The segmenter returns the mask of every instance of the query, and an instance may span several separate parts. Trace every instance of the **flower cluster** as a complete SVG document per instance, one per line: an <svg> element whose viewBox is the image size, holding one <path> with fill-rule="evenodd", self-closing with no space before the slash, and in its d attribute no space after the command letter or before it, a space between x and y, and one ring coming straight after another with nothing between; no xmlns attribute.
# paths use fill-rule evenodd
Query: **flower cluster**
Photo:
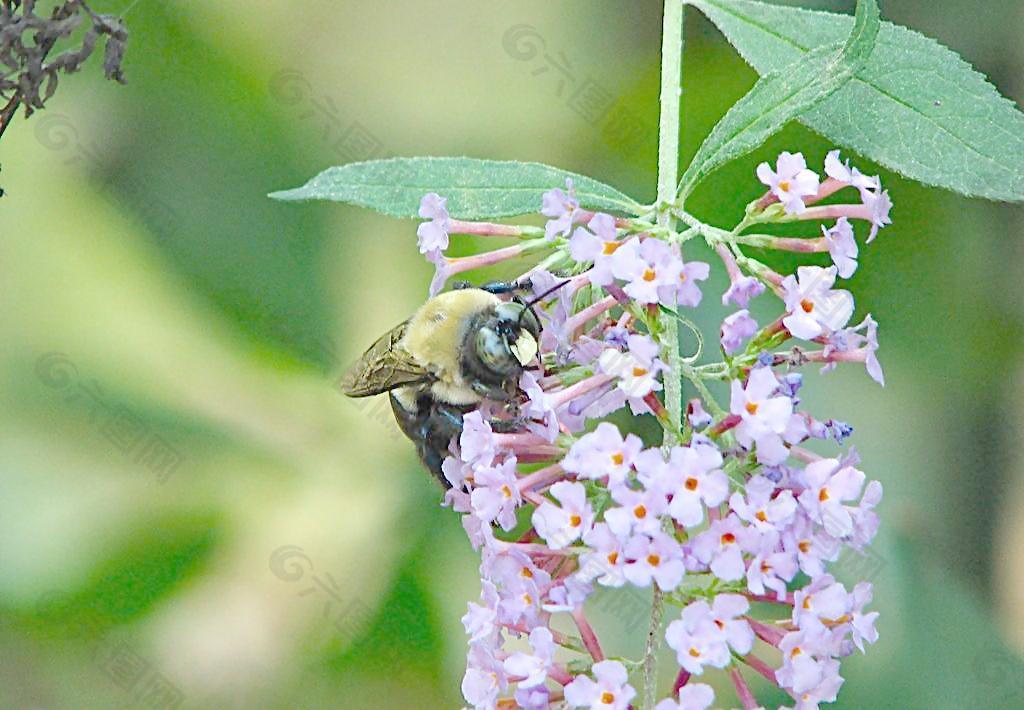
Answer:
<svg viewBox="0 0 1024 710"><path fill-rule="evenodd" d="M854 449L839 450L852 430L842 422L817 416L801 407L802 366L817 362L825 372L840 362L858 362L881 384L876 322L868 315L853 325L854 298L835 283L857 270L856 219L869 224L869 242L889 221L890 200L879 181L842 162L835 150L825 160L823 182L799 154L786 153L755 171L769 191L749 206L743 223L731 231L715 229L680 211L682 231L581 208L570 182L543 195L544 229L452 221L441 198L431 193L423 199L420 246L438 268L434 292L454 273L538 252L546 255L519 280L540 296L565 281L539 305L544 326L539 361L521 377L520 430L497 433L486 409L469 412L442 470L450 484L444 501L460 514L470 542L481 553L481 594L462 620L470 641L462 692L473 708L631 707L640 663L607 655L585 611L595 588L649 587L663 603L677 608L660 637L676 654L679 677L657 710L707 708L715 702L713 689L693 678L718 669L728 675L744 708L757 707L743 672L760 674L789 694L800 709L837 699L841 659L877 640L870 582L844 587L828 570L846 548L863 553L877 532L881 484L866 479ZM721 302L739 307L720 326L721 361L704 363L672 353L676 322L688 323L684 309L699 306L711 265L683 257L687 240L701 236L720 257L730 280ZM831 255L831 266L804 266L785 276L743 252L749 247ZM444 258L449 233L520 237L516 245L461 259ZM634 415L653 414L663 425L666 441L652 446L604 419L627 405ZM819 239L743 234L753 224L828 220ZM672 371L694 394L681 413L666 406L666 372ZM777 319L761 327L750 314L750 303L769 294L782 305ZM846 186L860 194L857 204L819 204ZM823 457L805 446L812 439L837 448L834 457ZM574 633L561 632L560 616L571 621ZM713 390L729 394L721 403ZM804 344L783 349L790 339Z"/></svg>

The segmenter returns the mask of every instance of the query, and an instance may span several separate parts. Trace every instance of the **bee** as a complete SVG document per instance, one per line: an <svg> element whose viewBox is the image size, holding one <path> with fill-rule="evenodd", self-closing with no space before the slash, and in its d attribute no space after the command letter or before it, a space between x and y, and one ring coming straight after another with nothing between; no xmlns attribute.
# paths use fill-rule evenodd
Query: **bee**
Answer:
<svg viewBox="0 0 1024 710"><path fill-rule="evenodd" d="M548 293L528 302L514 294L510 301L500 297L524 289L522 285L498 282L479 287L462 286L429 299L407 320L381 336L341 378L339 385L348 397L365 397L387 392L399 428L414 443L423 465L447 487L441 468L452 438L462 431L462 416L486 399L503 403L514 413L519 395L519 378L538 356L541 324L532 306ZM494 425L509 425L513 420L495 420Z"/></svg>

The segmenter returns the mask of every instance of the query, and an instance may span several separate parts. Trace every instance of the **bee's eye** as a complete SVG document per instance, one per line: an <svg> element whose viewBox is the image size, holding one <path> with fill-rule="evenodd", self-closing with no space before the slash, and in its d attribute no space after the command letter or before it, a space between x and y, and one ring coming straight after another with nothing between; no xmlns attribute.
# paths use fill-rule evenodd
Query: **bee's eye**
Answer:
<svg viewBox="0 0 1024 710"><path fill-rule="evenodd" d="M500 375L512 374L518 369L518 364L512 354L506 341L493 328L485 327L478 331L475 344L477 356L483 365L493 372Z"/></svg>

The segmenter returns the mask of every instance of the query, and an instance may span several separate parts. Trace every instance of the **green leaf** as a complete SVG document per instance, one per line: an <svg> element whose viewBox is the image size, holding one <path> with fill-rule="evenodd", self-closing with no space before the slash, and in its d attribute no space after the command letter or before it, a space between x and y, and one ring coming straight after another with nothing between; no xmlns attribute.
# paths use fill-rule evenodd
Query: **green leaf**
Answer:
<svg viewBox="0 0 1024 710"><path fill-rule="evenodd" d="M327 169L300 188L271 193L270 198L289 201L332 200L365 207L390 216L409 218L417 217L421 199L427 192L435 192L448 199L446 208L454 219L489 219L534 213L540 211L543 192L555 188L565 188L566 177L573 180L578 200L583 208L640 214L641 208L635 201L617 190L594 179L539 163L485 160L460 157L423 157L419 158L397 158L354 163Z"/></svg>
<svg viewBox="0 0 1024 710"><path fill-rule="evenodd" d="M871 55L880 24L876 0L859 0L854 27L844 46L828 45L813 50L783 69L765 74L746 95L730 108L704 141L680 182L680 196L685 197L700 180L722 165L752 151L791 120L822 102L850 81Z"/></svg>
<svg viewBox="0 0 1024 710"><path fill-rule="evenodd" d="M874 52L854 78L825 101L801 114L800 120L829 139L910 178L967 195L1007 201L1024 201L1024 114L957 55L931 39L906 28L882 22ZM689 0L721 29L747 62L761 74L778 71L805 57L813 48L838 42L849 33L853 19L845 15L764 4L750 0Z"/></svg>

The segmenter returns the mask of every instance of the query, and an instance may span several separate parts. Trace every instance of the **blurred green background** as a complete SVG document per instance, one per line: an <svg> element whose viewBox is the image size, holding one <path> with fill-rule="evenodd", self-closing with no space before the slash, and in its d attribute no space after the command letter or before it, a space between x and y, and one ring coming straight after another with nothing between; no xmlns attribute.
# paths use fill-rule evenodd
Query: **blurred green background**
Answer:
<svg viewBox="0 0 1024 710"><path fill-rule="evenodd" d="M102 80L98 58L63 83L47 109L10 127L0 146L6 195L0 206L0 708L237 707L458 708L466 642L459 618L478 593L475 558L454 515L438 506L440 493L395 429L385 401L346 401L333 385L343 366L423 300L432 269L415 252L415 225L336 204L275 204L265 193L298 185L327 166L373 157L438 154L542 161L599 178L643 200L653 200L660 2L288 2L140 0L130 8L125 88ZM883 527L873 557L843 561L839 576L874 578L881 639L868 655L848 659L839 707L898 708L1024 707L1024 571L1024 330L1024 213L1020 208L970 201L881 172L895 203L893 224L867 249L851 285L861 314L871 311L881 323L885 390L855 367L820 378L809 370L806 400L812 413L849 420L868 475L884 482ZM882 2L886 18L916 28L960 52L1019 105L1024 99L1024 8L1018 0ZM708 22L687 11L683 150L687 154L755 77ZM789 148L819 165L830 145L794 125L753 155L713 176L690 204L711 223L731 225L759 190L753 166ZM614 653L637 656L645 597L596 600L597 629ZM722 278L707 289L701 324L714 331ZM121 12L129 3L95 1L97 11ZM719 690L722 706L735 704L729 689ZM847 12L853 3L816 3Z"/></svg>

